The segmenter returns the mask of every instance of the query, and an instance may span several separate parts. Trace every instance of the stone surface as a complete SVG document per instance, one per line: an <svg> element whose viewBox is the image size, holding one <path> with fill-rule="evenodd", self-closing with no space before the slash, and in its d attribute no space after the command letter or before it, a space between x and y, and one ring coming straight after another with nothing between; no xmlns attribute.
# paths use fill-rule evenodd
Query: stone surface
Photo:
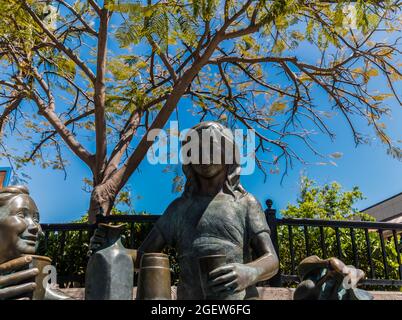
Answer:
<svg viewBox="0 0 402 320"><path fill-rule="evenodd" d="M263 287L259 287L258 290L263 300L292 300L294 289L288 288L279 288ZM398 292L390 291L389 292L383 291L370 291L374 296L374 300L402 300L402 292ZM84 288L69 288L67 289L61 289L64 293L76 299L83 300L84 298ZM172 296L174 300L176 297L176 287L172 287ZM136 286L133 290L133 300L136 295Z"/></svg>

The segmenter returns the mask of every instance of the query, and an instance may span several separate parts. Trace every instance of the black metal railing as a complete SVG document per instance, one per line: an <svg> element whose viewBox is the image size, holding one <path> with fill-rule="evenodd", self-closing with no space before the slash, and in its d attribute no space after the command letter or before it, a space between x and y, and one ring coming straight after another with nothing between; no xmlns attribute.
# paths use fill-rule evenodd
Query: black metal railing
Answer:
<svg viewBox="0 0 402 320"><path fill-rule="evenodd" d="M52 263L56 268L58 272L58 282L61 287L72 286L83 286L85 282L85 270L88 259L87 252L88 252L90 239L94 232L98 223L122 223L126 224L126 228L123 234L123 244L128 248L136 248L155 222L159 219L160 215L113 215L111 216L98 216L95 224L81 223L71 223L41 224L42 230L44 235L39 243L38 254L47 255L52 259ZM141 235L139 237L136 226L145 224L150 228L140 228Z"/></svg>
<svg viewBox="0 0 402 320"><path fill-rule="evenodd" d="M271 237L281 263L280 273L268 282L273 287L287 285L298 282L297 265L304 258L314 253L323 258L334 256L365 271L367 278L361 282L365 287L402 287L402 271L400 251L402 224L382 222L348 221L276 218L276 210L272 208L272 201L267 201L266 217L271 230ZM75 282L79 287L84 285L86 263L89 240L98 223L123 223L127 224L124 245L129 248L136 248L161 215L116 215L112 216L98 216L96 224L75 223L59 224L41 224L45 235L41 242L39 253L50 256L58 271L58 281L61 286L70 285ZM378 235L379 241L373 238ZM148 224L148 228L143 227Z"/></svg>
<svg viewBox="0 0 402 320"><path fill-rule="evenodd" d="M345 262L363 270L366 274L367 278L361 281L361 285L369 287L402 287L401 240L402 224L396 223L360 221L350 221L307 219L276 218L276 210L272 209L272 202L267 200L266 216L271 229L271 237L281 263L280 273L271 280L270 284L274 286L281 286L285 284L298 281L297 266L302 259L313 254L325 259L331 256L337 257Z"/></svg>
<svg viewBox="0 0 402 320"><path fill-rule="evenodd" d="M56 268L58 272L57 280L61 287L71 286L74 284L77 286L83 286L85 281L85 272L87 261L87 256L89 241L96 227L96 224L76 223L59 223L55 224L41 224L42 229L44 236L39 243L38 254L47 255L52 259L52 263Z"/></svg>

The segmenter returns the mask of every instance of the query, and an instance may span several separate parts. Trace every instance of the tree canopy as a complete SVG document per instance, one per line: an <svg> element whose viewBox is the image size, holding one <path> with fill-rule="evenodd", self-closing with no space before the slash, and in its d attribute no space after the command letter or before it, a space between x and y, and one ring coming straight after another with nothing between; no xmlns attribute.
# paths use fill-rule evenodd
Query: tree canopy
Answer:
<svg viewBox="0 0 402 320"><path fill-rule="evenodd" d="M201 119L216 119L229 125L257 130L256 162L262 170L282 164L284 175L295 160L304 161L303 157L292 148L294 139L302 141L313 154L321 155L309 138L316 131L335 138L327 119L335 115L344 120L356 144L365 142L367 137L361 132L368 124L394 157L401 158L401 150L385 130L384 117L390 113L385 100L391 98L402 104L396 85L402 76L398 63L400 39L394 36L386 40L382 33L393 35L400 27L401 1L346 1L256 0L138 1L0 0L0 61L2 70L0 78L0 132L3 149L1 155L9 158L17 169L29 162L66 170L66 161L63 156L66 146L92 171L91 219L100 209L109 214L116 197L145 156L152 143L145 138L150 129L162 129L183 98L191 99L193 112ZM12 134L32 142L30 147L17 152L5 144ZM375 92L371 81L379 77L388 83L388 92ZM305 48L308 54L303 56L300 48ZM355 14L345 19L351 9Z"/></svg>
<svg viewBox="0 0 402 320"><path fill-rule="evenodd" d="M335 181L321 186L311 179L306 176L302 176L301 179L300 194L296 204L289 204L281 213L284 217L299 218L320 219L343 220L350 220L375 221L373 217L359 211L354 205L358 200L362 200L364 198L362 193L356 185L351 191L344 191L339 183Z"/></svg>

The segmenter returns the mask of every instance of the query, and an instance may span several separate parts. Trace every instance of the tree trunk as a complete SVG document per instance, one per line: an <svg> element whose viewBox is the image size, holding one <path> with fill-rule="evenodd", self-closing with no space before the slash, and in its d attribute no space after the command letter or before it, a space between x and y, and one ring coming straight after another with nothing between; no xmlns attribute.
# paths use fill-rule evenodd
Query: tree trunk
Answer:
<svg viewBox="0 0 402 320"><path fill-rule="evenodd" d="M96 215L100 214L105 215L109 215L112 209L119 190L111 180L110 180L102 184L95 186L91 194L89 211L88 214L88 219L89 223L96 223Z"/></svg>

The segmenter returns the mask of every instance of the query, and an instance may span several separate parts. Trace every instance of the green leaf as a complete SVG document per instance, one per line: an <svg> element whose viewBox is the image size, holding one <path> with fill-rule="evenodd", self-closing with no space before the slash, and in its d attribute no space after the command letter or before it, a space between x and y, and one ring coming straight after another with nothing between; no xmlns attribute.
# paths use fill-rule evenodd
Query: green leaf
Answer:
<svg viewBox="0 0 402 320"><path fill-rule="evenodd" d="M280 113L284 111L287 107L287 103L283 102L275 102L271 105L270 110L270 112L271 114Z"/></svg>

